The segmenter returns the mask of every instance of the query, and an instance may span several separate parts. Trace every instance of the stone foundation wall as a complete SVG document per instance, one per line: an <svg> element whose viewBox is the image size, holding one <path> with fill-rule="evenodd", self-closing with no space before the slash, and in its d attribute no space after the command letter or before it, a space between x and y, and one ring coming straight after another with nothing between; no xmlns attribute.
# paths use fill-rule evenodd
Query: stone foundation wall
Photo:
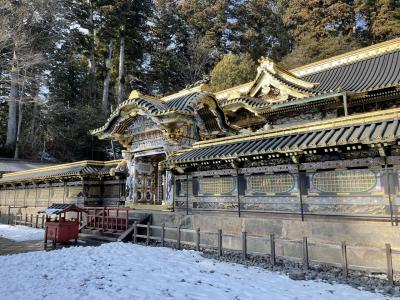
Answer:
<svg viewBox="0 0 400 300"><path fill-rule="evenodd" d="M307 217L305 221L301 221L298 216L283 216L253 217L249 216L244 217L216 214L187 215L172 213L152 212L152 223L156 225L164 224L168 227L175 227L180 226L185 229L201 228L201 243L217 245L217 229L222 229L224 235L223 240L223 247L238 250L242 248L241 232L246 230L248 237L248 251L265 254L269 254L270 250L269 237L271 233L275 234L277 255L289 257L300 260L302 256L302 240L304 236L308 238L310 260L316 262L324 262L339 266L341 262L341 242L346 240L349 266L355 269L359 267L366 268L372 271L386 271L385 243L390 243L393 249L400 249L399 226L392 226L390 222L376 221L348 220L329 217ZM400 255L393 254L394 272L400 273ZM194 241L194 235L190 232L182 232L182 240ZM170 231L165 236L172 238L176 237L176 232Z"/></svg>

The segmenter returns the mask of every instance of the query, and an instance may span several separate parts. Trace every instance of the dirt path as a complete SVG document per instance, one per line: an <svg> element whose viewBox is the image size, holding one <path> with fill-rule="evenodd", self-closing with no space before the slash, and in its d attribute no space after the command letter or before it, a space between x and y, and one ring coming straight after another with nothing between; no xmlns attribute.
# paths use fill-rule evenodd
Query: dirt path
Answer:
<svg viewBox="0 0 400 300"><path fill-rule="evenodd" d="M0 255L7 255L27 252L38 251L44 251L44 246L43 241L30 241L18 242L0 237ZM101 242L90 240L79 240L77 246L96 246L101 244ZM54 249L50 241L47 246L47 251L49 251L66 247L71 247L76 246L74 243L62 245L58 245Z"/></svg>
<svg viewBox="0 0 400 300"><path fill-rule="evenodd" d="M44 250L43 249L43 241L30 241L18 242L0 237L0 255L14 254L19 253Z"/></svg>

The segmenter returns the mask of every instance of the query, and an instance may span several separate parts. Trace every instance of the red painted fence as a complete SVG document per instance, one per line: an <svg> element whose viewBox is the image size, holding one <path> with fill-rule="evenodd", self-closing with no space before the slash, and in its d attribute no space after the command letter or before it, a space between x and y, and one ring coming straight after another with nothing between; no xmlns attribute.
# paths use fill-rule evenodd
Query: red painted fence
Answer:
<svg viewBox="0 0 400 300"><path fill-rule="evenodd" d="M129 225L129 208L108 208L104 207L90 208L84 207L87 212L87 228L100 230L105 231L124 231L128 229Z"/></svg>

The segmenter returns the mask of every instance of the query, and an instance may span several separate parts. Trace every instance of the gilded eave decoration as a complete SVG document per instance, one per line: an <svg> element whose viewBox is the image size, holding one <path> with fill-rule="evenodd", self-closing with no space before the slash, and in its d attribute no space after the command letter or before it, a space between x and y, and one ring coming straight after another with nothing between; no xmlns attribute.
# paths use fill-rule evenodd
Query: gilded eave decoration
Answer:
<svg viewBox="0 0 400 300"><path fill-rule="evenodd" d="M129 99L120 104L117 108L110 116L105 125L90 132L102 139L111 139L119 141L124 147L128 147L131 143L133 138L132 133L127 132L127 128L137 120L141 116L149 119L155 124L150 130L162 132L166 140L172 144L177 144L184 136L188 137L188 129L197 126L198 130L199 139L207 139L224 136L234 133L235 129L230 126L227 121L222 109L212 94L202 91L197 92L195 87L164 98L160 99L142 94L136 91L132 92ZM196 89L203 90L204 87Z"/></svg>

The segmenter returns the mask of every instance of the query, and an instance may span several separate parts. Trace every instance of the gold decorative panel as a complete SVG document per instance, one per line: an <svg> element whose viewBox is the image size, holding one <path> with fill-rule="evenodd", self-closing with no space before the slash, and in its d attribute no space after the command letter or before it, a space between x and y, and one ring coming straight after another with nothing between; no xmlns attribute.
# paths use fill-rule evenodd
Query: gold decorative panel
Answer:
<svg viewBox="0 0 400 300"><path fill-rule="evenodd" d="M229 194L233 192L234 192L236 186L235 181L236 178L232 177L220 177L216 178L203 178L199 179L199 190L200 194L209 194L214 195Z"/></svg>
<svg viewBox="0 0 400 300"><path fill-rule="evenodd" d="M247 177L247 191L254 193L281 193L290 192L293 188L295 183L293 175L289 174L273 174L269 175L259 175L251 176Z"/></svg>
<svg viewBox="0 0 400 300"><path fill-rule="evenodd" d="M372 189L376 186L377 181L376 176L373 171L365 170L344 170L342 171L332 171L317 173L313 175L312 180L314 187L318 190L322 192L333 193L355 193L366 192Z"/></svg>

